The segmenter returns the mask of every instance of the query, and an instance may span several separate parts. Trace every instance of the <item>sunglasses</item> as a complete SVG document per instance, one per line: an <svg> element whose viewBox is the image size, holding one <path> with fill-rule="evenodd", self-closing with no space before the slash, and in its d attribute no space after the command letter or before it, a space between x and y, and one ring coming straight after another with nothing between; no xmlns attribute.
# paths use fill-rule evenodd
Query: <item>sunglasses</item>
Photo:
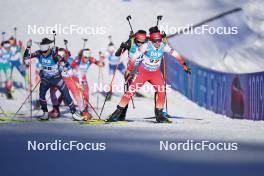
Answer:
<svg viewBox="0 0 264 176"><path fill-rule="evenodd" d="M144 42L136 40L136 43L140 44L144 44L145 42L146 41L142 41Z"/></svg>
<svg viewBox="0 0 264 176"><path fill-rule="evenodd" d="M12 46L8 43L9 44L4 44L3 47L8 49L9 48Z"/></svg>
<svg viewBox="0 0 264 176"><path fill-rule="evenodd" d="M162 39L156 39L151 42L155 43L161 43L162 41Z"/></svg>
<svg viewBox="0 0 264 176"><path fill-rule="evenodd" d="M40 45L40 49L42 52L46 52L49 48L50 50L50 45L48 44L44 45Z"/></svg>

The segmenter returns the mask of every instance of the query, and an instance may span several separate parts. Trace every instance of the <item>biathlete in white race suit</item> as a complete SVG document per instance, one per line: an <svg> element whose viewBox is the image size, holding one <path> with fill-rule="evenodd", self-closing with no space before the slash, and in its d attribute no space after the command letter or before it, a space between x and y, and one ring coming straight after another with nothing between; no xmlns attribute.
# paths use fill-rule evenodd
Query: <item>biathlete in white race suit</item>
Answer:
<svg viewBox="0 0 264 176"><path fill-rule="evenodd" d="M60 66L61 74L66 85L70 91L75 101L76 102L77 102L79 112L81 112L81 115L84 116L83 111L84 113L84 108L83 101L82 97L81 92L78 85L78 80L76 76L74 74L71 65L73 61L73 59L69 51L63 48L59 48L58 51L58 55L62 58L59 64ZM58 89L57 87L52 87L50 90L52 105L53 105L53 109L49 112L49 117L54 118L58 118L60 115L60 111L59 107L61 103L64 98L63 94L60 95L58 99L56 96L56 93Z"/></svg>
<svg viewBox="0 0 264 176"><path fill-rule="evenodd" d="M84 109L82 112L83 117L84 115L84 120L87 120L92 118L91 114L88 112L89 98L89 87L86 74L87 74L88 70L92 64L94 64L100 67L102 67L104 66L104 62L100 60L96 60L95 58L91 56L91 50L89 49L84 49L80 51L79 55L75 58L71 64L71 66L76 74L78 82L77 82L81 91L81 93L84 105Z"/></svg>
<svg viewBox="0 0 264 176"><path fill-rule="evenodd" d="M114 121L125 120L120 117L126 106L131 98L139 88L143 86L146 81L150 82L154 88L157 93L157 98L155 110L156 121L160 123L169 123L171 122L166 116L163 112L165 100L165 84L160 67L163 56L165 52L168 53L176 58L178 62L182 65L186 73L191 73L190 69L187 65L182 57L173 49L166 43L162 41L162 35L159 30L157 26L156 26L149 29L150 35L150 41L142 45L134 55L129 61L128 66L126 73L126 78L130 77L132 71L138 58L143 54L142 60L137 69L138 73L134 77L131 83L127 92L123 96L115 111L109 116L108 121Z"/></svg>
<svg viewBox="0 0 264 176"><path fill-rule="evenodd" d="M30 39L27 43L27 48L25 51L24 56L24 60L28 60L32 58L37 58L41 65L41 69L40 74L41 79L39 91L39 96L41 108L43 112L43 115L39 118L42 120L49 120L48 111L46 97L46 92L52 87L56 86L64 96L67 104L70 109L70 111L74 120L84 120L76 110L74 103L69 93L69 91L61 75L61 72L59 68L59 64L61 59L62 58L58 55L57 50L55 47L51 48L50 46L53 41L48 39L49 38L44 38L40 43L40 50L38 50L32 53L31 52L32 41Z"/></svg>

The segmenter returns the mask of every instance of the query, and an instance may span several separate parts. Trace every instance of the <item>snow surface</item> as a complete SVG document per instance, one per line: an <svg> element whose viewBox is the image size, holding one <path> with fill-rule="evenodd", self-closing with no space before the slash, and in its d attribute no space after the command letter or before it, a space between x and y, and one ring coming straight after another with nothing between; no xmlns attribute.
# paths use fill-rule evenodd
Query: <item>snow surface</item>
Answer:
<svg viewBox="0 0 264 176"><path fill-rule="evenodd" d="M58 175L80 175L84 173L106 175L112 174L119 175L122 171L129 175L168 175L172 173L178 173L184 175L199 173L203 175L213 175L233 174L246 175L263 172L264 152L264 132L263 121L235 120L216 114L198 106L177 92L171 91L168 97L168 112L179 117L173 120L173 124L152 124L153 119L143 119L154 115L153 108L154 103L152 93L147 94L150 98L145 99L135 98L136 109L129 108L127 118L133 122L121 125L106 125L82 126L71 120L71 116L66 107L61 108L66 111L62 118L43 123L34 122L30 123L12 123L0 122L0 131L1 161L0 171L14 175L19 171L25 173L22 175L51 175L50 171ZM189 23L195 23L234 7L241 6L249 9L248 13L255 16L248 19L251 27L261 34L263 30L263 21L259 20L258 15L264 13L260 10L255 14L254 9L259 9L261 1L256 2L234 1L211 1L207 0L193 1L154 0L138 1L133 0L129 1L92 0L88 1L83 0L77 1L72 0L58 1L48 0L44 1L34 0L26 0L20 1L11 0L7 1L0 1L0 30L10 32L14 26L18 27L18 38L24 41L29 38L38 41L45 35L27 35L27 24L51 25L57 23L66 25L75 24L82 26L105 26L107 33L103 35L96 35L82 36L72 35L66 36L58 35L56 42L63 47L63 39L66 38L70 41L69 46L74 56L82 46L82 37L89 37L88 45L96 57L98 51L105 51L108 43L108 35L113 35L113 42L117 45L122 41L126 40L129 33L129 27L125 19L128 14L132 15L132 23L135 30L142 28L146 30L155 23L156 16L161 14L165 17L161 23L166 24L183 26ZM109 150L103 153L65 152L27 152L24 147L28 139L46 141L57 139L67 140L71 139L83 141L106 141L109 145ZM205 140L217 142L238 142L240 147L237 152L219 152L215 151L193 152L162 152L158 150L160 140L183 141L189 139L198 141ZM255 63L262 64L263 41L261 36L253 45L246 49L239 49L233 54L243 57L247 54L250 59L245 59L250 67L251 71L255 70ZM4 96L0 96L0 105L6 111L15 112L29 93L22 89L17 89L14 94L15 100L7 100ZM102 117L104 118L113 111L120 100L120 96L114 96L111 102L107 102L105 110ZM88 73L90 92L94 92L91 87L97 81L98 67L92 66ZM107 68L104 68L104 84L109 83L110 79ZM21 109L21 113L29 114L29 103ZM115 84L121 83L123 79L121 74L117 74ZM96 95L90 95L91 104L96 105ZM225 60L230 64L238 63L229 56ZM248 52L248 49L254 54L254 63ZM103 97L99 96L99 108L103 102ZM15 159L18 163L16 169L12 169ZM17 75L16 79L21 81L21 77ZM32 114L41 114L38 110ZM39 94L36 90L34 97ZM117 170L116 165L120 166ZM255 20L259 22L251 22ZM206 65L207 62L201 64Z"/></svg>

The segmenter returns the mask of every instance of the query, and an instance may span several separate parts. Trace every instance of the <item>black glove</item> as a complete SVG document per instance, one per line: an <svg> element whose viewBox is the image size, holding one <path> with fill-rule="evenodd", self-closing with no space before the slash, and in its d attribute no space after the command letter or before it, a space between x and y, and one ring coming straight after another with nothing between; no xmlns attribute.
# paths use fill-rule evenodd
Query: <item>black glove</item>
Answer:
<svg viewBox="0 0 264 176"><path fill-rule="evenodd" d="M165 32L163 30L162 32L162 38L166 38L167 37Z"/></svg>
<svg viewBox="0 0 264 176"><path fill-rule="evenodd" d="M124 51L127 49L127 44L123 42L122 42L120 46L117 51L116 50L115 56L119 57L122 53Z"/></svg>
<svg viewBox="0 0 264 176"><path fill-rule="evenodd" d="M185 63L183 63L183 67L184 71L188 74L189 74L193 73L191 72L191 68Z"/></svg>
<svg viewBox="0 0 264 176"><path fill-rule="evenodd" d="M122 42L120 46L120 48L124 49L128 48L127 47L126 43Z"/></svg>

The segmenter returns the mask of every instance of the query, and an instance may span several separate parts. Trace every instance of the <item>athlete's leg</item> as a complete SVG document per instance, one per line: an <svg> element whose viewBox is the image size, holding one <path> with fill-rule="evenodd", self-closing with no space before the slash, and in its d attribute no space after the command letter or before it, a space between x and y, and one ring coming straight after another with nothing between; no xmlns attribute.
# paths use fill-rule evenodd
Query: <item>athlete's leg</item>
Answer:
<svg viewBox="0 0 264 176"><path fill-rule="evenodd" d="M83 94L84 106L86 110L88 108L89 96L89 87L87 81L84 81L82 82L83 86L82 84L83 88Z"/></svg>
<svg viewBox="0 0 264 176"><path fill-rule="evenodd" d="M23 65L18 59L16 66L21 75L24 77L26 76L26 69L25 65Z"/></svg>
<svg viewBox="0 0 264 176"><path fill-rule="evenodd" d="M164 108L165 98L165 84L163 79L162 74L160 71L157 71L153 72L153 77L149 81L153 86L155 90L156 97L156 101L155 108L163 109Z"/></svg>
<svg viewBox="0 0 264 176"><path fill-rule="evenodd" d="M54 80L53 82L53 86L57 86L60 91L63 95L66 101L66 102L70 109L71 113L75 113L76 110L74 106L74 103L69 93L69 91L65 83L61 77L56 78L52 79Z"/></svg>
<svg viewBox="0 0 264 176"><path fill-rule="evenodd" d="M137 75L135 75L130 85L129 84L129 88L128 90L123 96L120 101L119 106L124 107L127 105L133 95L137 92L139 88L143 86L144 84L148 79L148 75L144 69L145 68L140 67Z"/></svg>
<svg viewBox="0 0 264 176"><path fill-rule="evenodd" d="M64 81L68 88L71 92L74 98L78 105L79 111L82 111L84 108L83 104L83 100L81 96L80 97L81 92L80 92L79 88L78 88L76 83L72 77L64 77L64 79L63 77Z"/></svg>
<svg viewBox="0 0 264 176"><path fill-rule="evenodd" d="M118 65L115 65L109 64L109 75L113 75L117 66Z"/></svg>
<svg viewBox="0 0 264 176"><path fill-rule="evenodd" d="M12 93L13 83L11 79L11 67L8 63L6 66L5 72L6 76L6 83L7 97L8 99L12 99L13 98Z"/></svg>
<svg viewBox="0 0 264 176"><path fill-rule="evenodd" d="M51 87L50 90L50 96L53 107L54 107L57 106L55 107L59 106L59 102L57 96L56 97L57 87L53 86L55 87Z"/></svg>
<svg viewBox="0 0 264 176"><path fill-rule="evenodd" d="M39 91L39 97L41 108L43 111L44 112L48 112L47 105L46 96L45 98L46 94L46 93L50 87L49 80L49 79L43 77L42 79L41 77L41 81Z"/></svg>
<svg viewBox="0 0 264 176"><path fill-rule="evenodd" d="M123 63L121 62L118 66L118 70L124 75L126 71L126 69Z"/></svg>
<svg viewBox="0 0 264 176"><path fill-rule="evenodd" d="M53 107L53 108L48 114L49 117L54 118L58 118L60 116L60 112L59 105L60 105L59 100L56 95L57 89L58 91L57 87L51 87L50 90L50 94L51 100Z"/></svg>

